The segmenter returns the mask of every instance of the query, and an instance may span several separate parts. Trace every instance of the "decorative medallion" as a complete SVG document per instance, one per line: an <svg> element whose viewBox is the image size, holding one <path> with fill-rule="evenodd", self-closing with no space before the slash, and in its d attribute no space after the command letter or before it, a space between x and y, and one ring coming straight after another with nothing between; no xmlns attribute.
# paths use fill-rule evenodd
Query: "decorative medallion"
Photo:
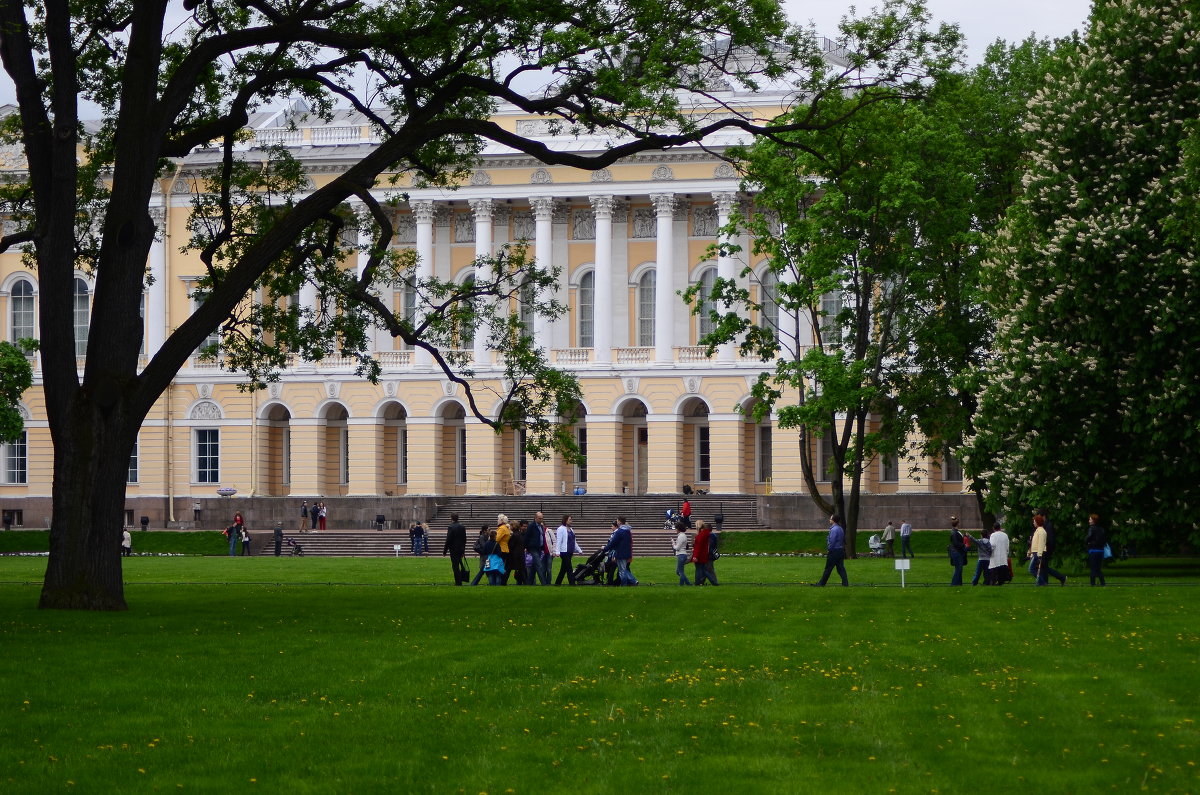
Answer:
<svg viewBox="0 0 1200 795"><path fill-rule="evenodd" d="M591 182L596 183L608 183L613 181L613 174L608 168L603 168L592 172L590 179Z"/></svg>
<svg viewBox="0 0 1200 795"><path fill-rule="evenodd" d="M539 168L533 172L530 180L530 184L549 184L553 183L553 177L547 169L543 168Z"/></svg>
<svg viewBox="0 0 1200 795"><path fill-rule="evenodd" d="M722 179L728 179L735 178L737 175L736 170L728 163L720 163L714 170L713 178Z"/></svg>
<svg viewBox="0 0 1200 795"><path fill-rule="evenodd" d="M212 385L209 383L201 383L198 387L199 396L206 399L211 397L212 391Z"/></svg>
<svg viewBox="0 0 1200 795"><path fill-rule="evenodd" d="M630 377L625 380L625 388L627 394L636 394L638 390L640 382L640 379L635 377Z"/></svg>
<svg viewBox="0 0 1200 795"><path fill-rule="evenodd" d="M470 185L475 186L489 186L493 184L491 176L488 172L481 170L477 170L470 176Z"/></svg>
<svg viewBox="0 0 1200 795"><path fill-rule="evenodd" d="M669 166L664 165L660 165L652 172L652 179L655 181L671 181L675 179L673 171Z"/></svg>

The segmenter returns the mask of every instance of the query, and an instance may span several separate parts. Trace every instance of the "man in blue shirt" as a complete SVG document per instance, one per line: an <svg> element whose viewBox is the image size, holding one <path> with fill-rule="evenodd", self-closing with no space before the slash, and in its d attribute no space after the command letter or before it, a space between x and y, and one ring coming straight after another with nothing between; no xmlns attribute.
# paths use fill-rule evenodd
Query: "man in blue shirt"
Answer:
<svg viewBox="0 0 1200 795"><path fill-rule="evenodd" d="M618 568L618 584L625 586L638 586L638 580L631 574L630 567L632 555L632 540L631 529L624 516L619 516L617 520L618 526L614 531L603 550L613 552Z"/></svg>
<svg viewBox="0 0 1200 795"><path fill-rule="evenodd" d="M844 565L845 555L845 532L842 526L842 520L839 515L835 514L830 517L830 529L827 540L827 556L823 575L819 582L813 583L814 587L824 587L827 582L832 571L836 568L841 578L843 587L848 586L848 579Z"/></svg>

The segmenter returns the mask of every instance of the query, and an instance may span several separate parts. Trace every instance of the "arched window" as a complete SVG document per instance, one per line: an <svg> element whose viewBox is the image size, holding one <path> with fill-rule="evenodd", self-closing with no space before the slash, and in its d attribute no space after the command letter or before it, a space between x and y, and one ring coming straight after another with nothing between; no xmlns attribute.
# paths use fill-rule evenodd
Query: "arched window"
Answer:
<svg viewBox="0 0 1200 795"><path fill-rule="evenodd" d="M77 277L74 281L74 329L76 356L85 356L87 352L87 343L90 320L90 312L89 289L86 281Z"/></svg>
<svg viewBox="0 0 1200 795"><path fill-rule="evenodd" d="M34 294L33 285L28 280L22 279L14 284L11 291L10 316L11 340L15 342L23 338L35 338Z"/></svg>
<svg viewBox="0 0 1200 795"><path fill-rule="evenodd" d="M639 280L637 288L637 346L642 347L652 347L655 343L655 292L656 272L648 269Z"/></svg>
<svg viewBox="0 0 1200 795"><path fill-rule="evenodd" d="M588 271L580 280L577 295L577 311L578 347L585 348L594 348L594 271Z"/></svg>
<svg viewBox="0 0 1200 795"><path fill-rule="evenodd" d="M702 272L698 281L699 293L697 299L699 309L697 333L699 339L713 332L714 324L710 315L714 307L711 296L715 283L717 272L716 267L709 267Z"/></svg>
<svg viewBox="0 0 1200 795"><path fill-rule="evenodd" d="M761 309L760 326L773 332L778 339L779 332L778 274L771 270L765 270L760 280L760 288L761 292L760 299Z"/></svg>

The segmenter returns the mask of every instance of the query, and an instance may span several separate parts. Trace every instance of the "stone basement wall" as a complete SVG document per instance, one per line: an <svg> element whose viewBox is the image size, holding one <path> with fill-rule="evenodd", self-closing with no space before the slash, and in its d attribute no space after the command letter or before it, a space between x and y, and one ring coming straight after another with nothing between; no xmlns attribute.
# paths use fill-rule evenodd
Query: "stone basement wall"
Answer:
<svg viewBox="0 0 1200 795"><path fill-rule="evenodd" d="M913 494L880 495L861 495L858 527L862 531L871 531L883 528L890 519L898 528L903 521L909 521L915 530L949 529L949 516L957 516L963 529L979 530L982 524L975 495L971 494ZM822 530L828 528L828 516L822 513L806 494L772 494L758 497L758 511L760 523L763 527L778 530Z"/></svg>

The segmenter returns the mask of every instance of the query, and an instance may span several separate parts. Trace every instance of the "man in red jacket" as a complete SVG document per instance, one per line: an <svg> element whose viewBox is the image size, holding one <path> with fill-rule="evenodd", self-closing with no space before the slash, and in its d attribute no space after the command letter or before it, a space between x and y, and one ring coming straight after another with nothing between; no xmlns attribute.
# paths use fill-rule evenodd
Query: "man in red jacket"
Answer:
<svg viewBox="0 0 1200 795"><path fill-rule="evenodd" d="M694 540L691 560L695 565L694 585L702 585L706 579L714 586L719 585L713 567L711 552L712 526L708 522L703 522L697 535Z"/></svg>

